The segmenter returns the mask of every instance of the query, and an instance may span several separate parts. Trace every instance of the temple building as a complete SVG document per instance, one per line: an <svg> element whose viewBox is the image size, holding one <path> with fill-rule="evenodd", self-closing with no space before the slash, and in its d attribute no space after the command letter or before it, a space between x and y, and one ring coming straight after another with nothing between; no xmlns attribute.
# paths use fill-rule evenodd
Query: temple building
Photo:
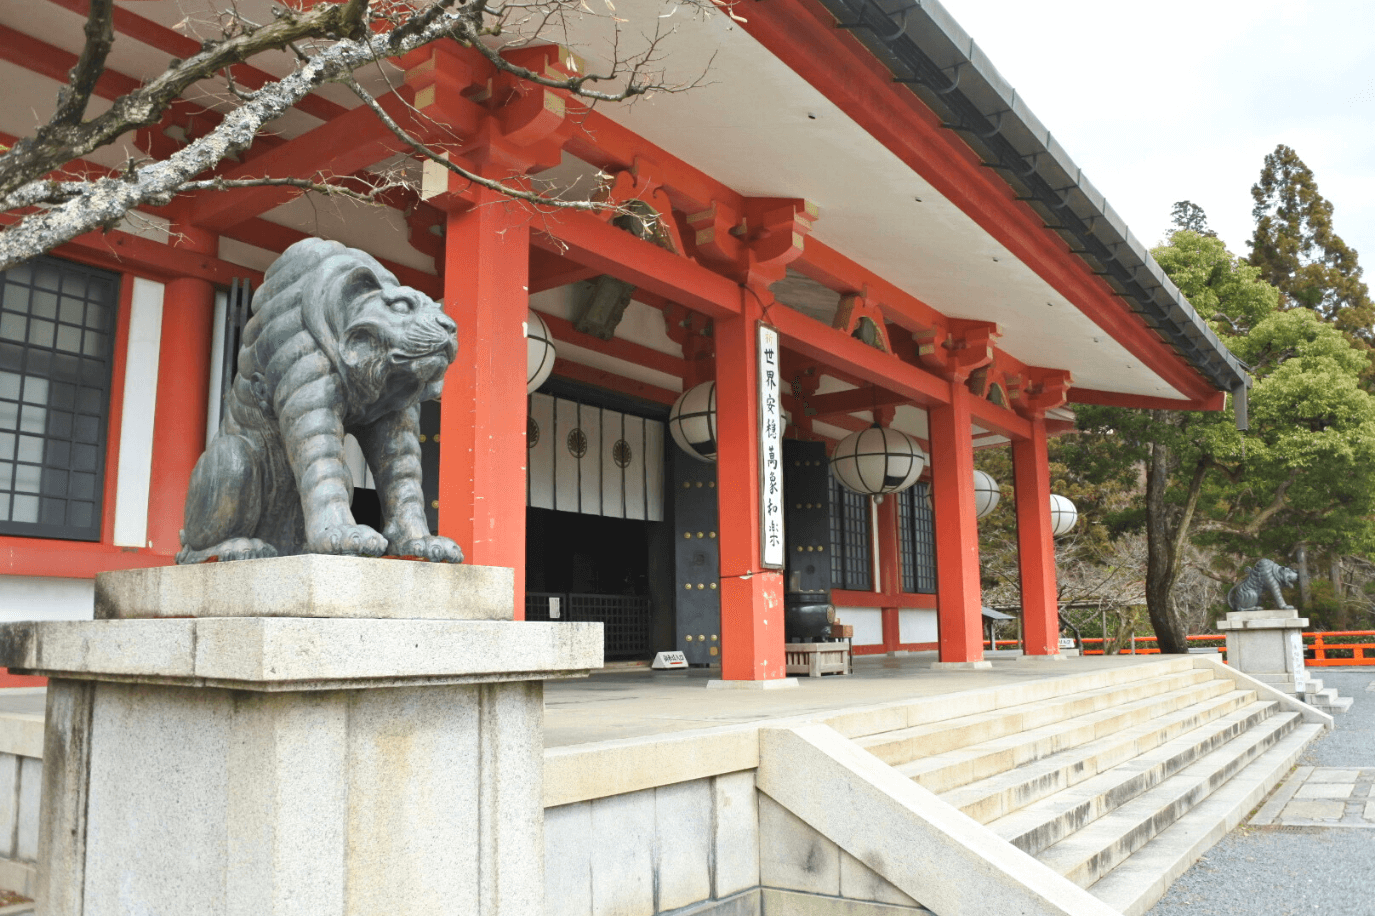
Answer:
<svg viewBox="0 0 1375 916"><path fill-rule="evenodd" d="M197 192L135 213L111 231L87 234L0 277L0 615L5 619L90 617L93 576L103 570L171 564L178 548L189 475L217 426L238 336L266 267L293 242L320 235L369 252L402 281L440 300L458 325L459 350L441 400L424 406L422 443L431 526L461 544L468 562L516 569L516 607L530 619L603 620L608 660L643 661L671 649L735 682L783 679L786 612L827 605L852 629L855 653L938 648L941 662L968 665L984 658L974 450L1009 446L1013 457L1025 653L1057 654L1059 631L1047 438L1072 429L1074 404L1195 410L1243 409L1248 376L1048 130L939 4L861 0L766 0L729 15L680 13L660 50L677 78L699 84L628 103L589 106L563 92L524 83L455 42L430 44L365 76L385 107L426 143L485 177L614 205L597 211L527 206L420 160L345 87L323 86L217 173L225 177L409 174L413 182L374 207L273 186ZM0 144L28 135L52 105L83 44L84 0L37 0L0 6ZM179 4L119 2L116 46L96 94L110 100L199 49ZM175 104L163 121L95 154L78 168L107 175L138 154L163 158L220 123L212 93L200 90ZM590 16L509 56L535 72L570 75L606 66L608 18ZM355 453L354 517L380 527L381 512L369 470ZM617 17L651 23L665 11L646 0L618 0ZM240 65L239 84L261 86L268 73Z"/></svg>

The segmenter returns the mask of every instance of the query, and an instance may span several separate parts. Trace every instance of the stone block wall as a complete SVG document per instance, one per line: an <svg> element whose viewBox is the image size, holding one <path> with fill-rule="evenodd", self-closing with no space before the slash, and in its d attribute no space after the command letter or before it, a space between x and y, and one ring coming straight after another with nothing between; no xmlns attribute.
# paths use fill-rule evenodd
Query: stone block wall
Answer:
<svg viewBox="0 0 1375 916"><path fill-rule="evenodd" d="M601 916L605 914L653 914L669 912L705 901L723 899L759 886L759 830L752 770L673 784L549 808L545 812L546 916Z"/></svg>
<svg viewBox="0 0 1375 916"><path fill-rule="evenodd" d="M0 790L0 888L31 895L35 886L42 776L41 743L39 748L14 747L15 742L8 742L8 747L0 743ZM18 750L35 751L30 754L14 753ZM6 736L0 733L0 742Z"/></svg>
<svg viewBox="0 0 1375 916"><path fill-rule="evenodd" d="M753 769L545 808L545 916L770 916L774 913L878 916L923 913L916 902L756 789Z"/></svg>

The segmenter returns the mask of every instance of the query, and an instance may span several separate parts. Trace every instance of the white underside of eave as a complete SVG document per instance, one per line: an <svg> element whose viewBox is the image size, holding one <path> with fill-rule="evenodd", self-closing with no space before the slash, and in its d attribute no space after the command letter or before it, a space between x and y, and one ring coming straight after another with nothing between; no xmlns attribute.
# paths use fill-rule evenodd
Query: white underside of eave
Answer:
<svg viewBox="0 0 1375 916"><path fill-rule="evenodd" d="M744 195L808 198L821 206L813 236L949 316L998 322L1004 333L999 345L1011 355L1031 365L1070 370L1078 387L1158 397L1180 396L871 136L724 15L695 18L684 7L667 19L657 18L675 5L657 0L617 0L616 15L627 21L622 48L643 48L645 33L656 23L677 28L661 47L671 80L689 81L705 73L704 83L685 93L660 94L625 106L603 105L601 111ZM320 211L310 201L298 201L265 215L268 220L359 244L378 255L430 272L434 265L407 244L404 227L390 214L330 204ZM0 131L25 135L54 104L57 82L0 61L6 92L0 95ZM0 22L71 51L79 48L81 18L51 3L0 0ZM566 43L594 64L608 46L605 15L570 20ZM112 66L132 75L147 75L166 65L166 55L122 36L111 58ZM177 4L132 3L128 8L171 26L186 15ZM319 122L307 114L295 112L272 126L283 136L296 136ZM88 157L113 168L124 164L132 151L120 143ZM201 103L213 104L221 89L198 86ZM327 86L322 94L349 105L347 90ZM259 260L239 242L229 259ZM290 62L270 60L271 69L284 70ZM102 111L107 103L96 99L91 113Z"/></svg>
<svg viewBox="0 0 1375 916"><path fill-rule="evenodd" d="M1179 398L1179 392L1158 377L855 122L723 14L704 21L687 19L680 9L678 31L665 42L670 78L686 82L705 72L705 84L683 93L660 94L627 106L604 106L603 113L744 195L806 198L819 204L821 214L812 235L948 316L996 322L1004 329L999 347L1029 365L1071 370L1077 386L1138 395ZM574 50L595 63L606 44L602 19L588 17L570 27ZM633 23L651 22L667 7L654 0L617 0L617 15Z"/></svg>

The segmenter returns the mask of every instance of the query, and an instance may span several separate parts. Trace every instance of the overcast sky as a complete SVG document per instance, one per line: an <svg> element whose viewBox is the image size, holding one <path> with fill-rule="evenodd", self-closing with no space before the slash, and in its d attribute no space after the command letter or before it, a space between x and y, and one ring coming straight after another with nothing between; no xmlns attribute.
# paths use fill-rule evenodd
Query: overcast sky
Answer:
<svg viewBox="0 0 1375 916"><path fill-rule="evenodd" d="M1375 9L1370 0L1155 0L1150 4L1105 0L941 0L1148 248L1164 239L1173 202L1188 198L1205 208L1211 224L1233 252L1245 256L1252 229L1250 186L1256 182L1265 156L1281 142L1293 147L1314 173L1321 193L1334 204L1336 233L1360 252L1367 283L1375 287Z"/></svg>

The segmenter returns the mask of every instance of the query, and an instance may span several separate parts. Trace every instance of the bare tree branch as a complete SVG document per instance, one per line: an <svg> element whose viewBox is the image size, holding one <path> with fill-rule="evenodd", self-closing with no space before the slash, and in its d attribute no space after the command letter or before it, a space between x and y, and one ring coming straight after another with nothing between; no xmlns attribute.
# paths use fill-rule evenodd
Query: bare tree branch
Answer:
<svg viewBox="0 0 1375 916"><path fill-rule="evenodd" d="M442 166L476 185L512 198L549 208L598 211L609 210L620 210L615 205L596 201L585 201L554 198L488 178L464 168L422 143L402 128L360 84L350 76L340 81L348 85L392 133L419 155Z"/></svg>
<svg viewBox="0 0 1375 916"><path fill-rule="evenodd" d="M165 205L197 175L230 155L247 148L264 124L282 115L323 82L338 81L370 62L396 56L460 29L468 12L448 10L455 0L440 0L435 5L389 32L377 35L366 33L364 39L341 38L315 55L307 63L225 116L215 128L163 160L140 166L128 175L92 180L82 194L47 210L26 216L16 225L0 233L0 270L4 270L86 232L114 224L130 210L144 204ZM330 21L340 28L345 24L338 12L357 8L357 3L344 6L319 7L310 16L321 10L337 11ZM6 191L0 208L11 209L10 198L22 185ZM0 159L0 167L18 148ZM284 33L273 32L279 42Z"/></svg>
<svg viewBox="0 0 1375 916"><path fill-rule="evenodd" d="M67 127L77 124L84 115L114 41L113 18L113 0L91 0L85 30L86 39L77 64L69 74L69 84L60 92L56 111L50 120L51 124Z"/></svg>
<svg viewBox="0 0 1375 916"><path fill-rule="evenodd" d="M266 50L281 50L292 42L309 37L337 37L356 47L353 37L366 33L366 0L350 0L345 4L321 4L305 14L286 9L276 22L235 35L220 42L207 42L204 50L186 60L174 62L166 71L136 90L117 98L107 112L86 122L78 120L87 102L79 97L79 87L67 87L71 91L59 106L59 115L39 128L32 137L23 138L0 158L0 207L10 210L9 198L19 187L118 138L122 133L157 123L167 109L190 85ZM94 88L93 70L103 70L104 55L92 54L89 65L85 52L72 74ZM385 46L414 32L403 26L383 38ZM452 6L453 0L440 0L426 14ZM418 23L432 17L423 14L412 21ZM94 14L97 3L109 4L112 0L96 0L92 8ZM378 51L385 56L392 54L383 47ZM69 120L75 110L76 121Z"/></svg>

